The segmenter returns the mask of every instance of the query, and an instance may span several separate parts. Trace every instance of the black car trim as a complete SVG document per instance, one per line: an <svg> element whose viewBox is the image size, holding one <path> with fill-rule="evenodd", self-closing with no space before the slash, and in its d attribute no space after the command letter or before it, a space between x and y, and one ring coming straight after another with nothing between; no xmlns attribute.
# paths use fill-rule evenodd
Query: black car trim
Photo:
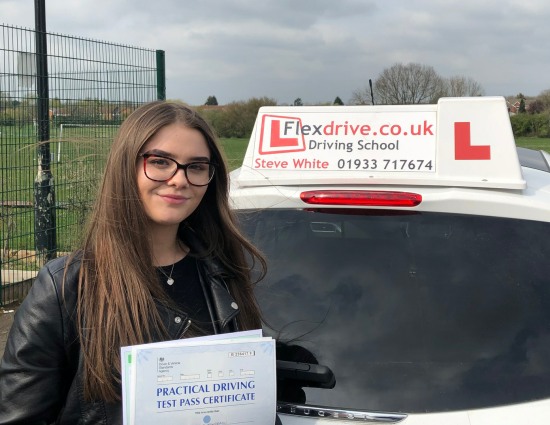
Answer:
<svg viewBox="0 0 550 425"><path fill-rule="evenodd" d="M277 412L281 414L286 414L296 416L330 419L344 419L348 421L359 421L363 422L367 421L371 423L398 423L405 419L408 415L401 413L369 412L365 411L339 409L317 406L291 404L287 403L277 403Z"/></svg>

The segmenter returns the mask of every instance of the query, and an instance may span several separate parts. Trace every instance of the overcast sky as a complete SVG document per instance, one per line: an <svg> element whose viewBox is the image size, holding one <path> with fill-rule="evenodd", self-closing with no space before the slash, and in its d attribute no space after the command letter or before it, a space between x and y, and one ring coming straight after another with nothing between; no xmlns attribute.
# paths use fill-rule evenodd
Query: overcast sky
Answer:
<svg viewBox="0 0 550 425"><path fill-rule="evenodd" d="M385 69L397 63L414 62L431 66L444 78L458 75L472 78L482 85L486 95L514 95L520 92L532 97L550 88L550 2L546 0L391 0L68 0L46 0L46 26L50 32L166 51L167 98L183 100L192 105L203 104L209 95L215 95L220 104L266 96L275 99L279 104L292 103L298 96L306 104L333 101L337 95L347 104L354 90L367 88L369 78L374 80ZM0 0L0 23L34 29L34 0Z"/></svg>

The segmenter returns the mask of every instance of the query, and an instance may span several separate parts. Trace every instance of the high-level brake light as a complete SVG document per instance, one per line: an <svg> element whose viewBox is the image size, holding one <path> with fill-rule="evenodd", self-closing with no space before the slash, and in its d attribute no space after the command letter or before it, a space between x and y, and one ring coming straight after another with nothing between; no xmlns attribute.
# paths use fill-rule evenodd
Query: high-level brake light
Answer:
<svg viewBox="0 0 550 425"><path fill-rule="evenodd" d="M388 191L345 190L316 190L310 191L302 192L300 196L301 200L308 204L321 205L372 206L399 207L413 207L419 205L422 200L422 195L410 192Z"/></svg>

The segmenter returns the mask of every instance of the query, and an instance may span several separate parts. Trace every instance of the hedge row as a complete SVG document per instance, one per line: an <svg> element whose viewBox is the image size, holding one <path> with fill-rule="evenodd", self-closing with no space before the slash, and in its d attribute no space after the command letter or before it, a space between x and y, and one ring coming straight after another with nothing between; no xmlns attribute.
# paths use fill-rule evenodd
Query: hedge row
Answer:
<svg viewBox="0 0 550 425"><path fill-rule="evenodd" d="M548 112L537 114L529 114L523 113L514 115L510 117L513 132L515 137L550 137L550 113Z"/></svg>

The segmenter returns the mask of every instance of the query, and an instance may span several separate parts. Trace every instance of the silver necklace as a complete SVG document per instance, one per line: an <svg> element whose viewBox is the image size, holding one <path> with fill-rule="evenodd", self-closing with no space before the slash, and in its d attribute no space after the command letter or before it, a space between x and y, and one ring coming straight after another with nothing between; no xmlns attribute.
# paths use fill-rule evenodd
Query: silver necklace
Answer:
<svg viewBox="0 0 550 425"><path fill-rule="evenodd" d="M161 267L158 268L165 277L167 278L166 283L171 286L174 282L174 278L173 280L172 275L174 269L175 263L173 263L172 266L170 273L170 275L167 275Z"/></svg>
<svg viewBox="0 0 550 425"><path fill-rule="evenodd" d="M174 269L175 263L178 261L175 261L172 265L170 273L170 275L167 275L164 271L160 265L158 268L163 275L167 278L166 283L170 286L174 284L174 279L172 278L172 274ZM177 246L177 249L182 249L181 243L178 241L176 242Z"/></svg>

